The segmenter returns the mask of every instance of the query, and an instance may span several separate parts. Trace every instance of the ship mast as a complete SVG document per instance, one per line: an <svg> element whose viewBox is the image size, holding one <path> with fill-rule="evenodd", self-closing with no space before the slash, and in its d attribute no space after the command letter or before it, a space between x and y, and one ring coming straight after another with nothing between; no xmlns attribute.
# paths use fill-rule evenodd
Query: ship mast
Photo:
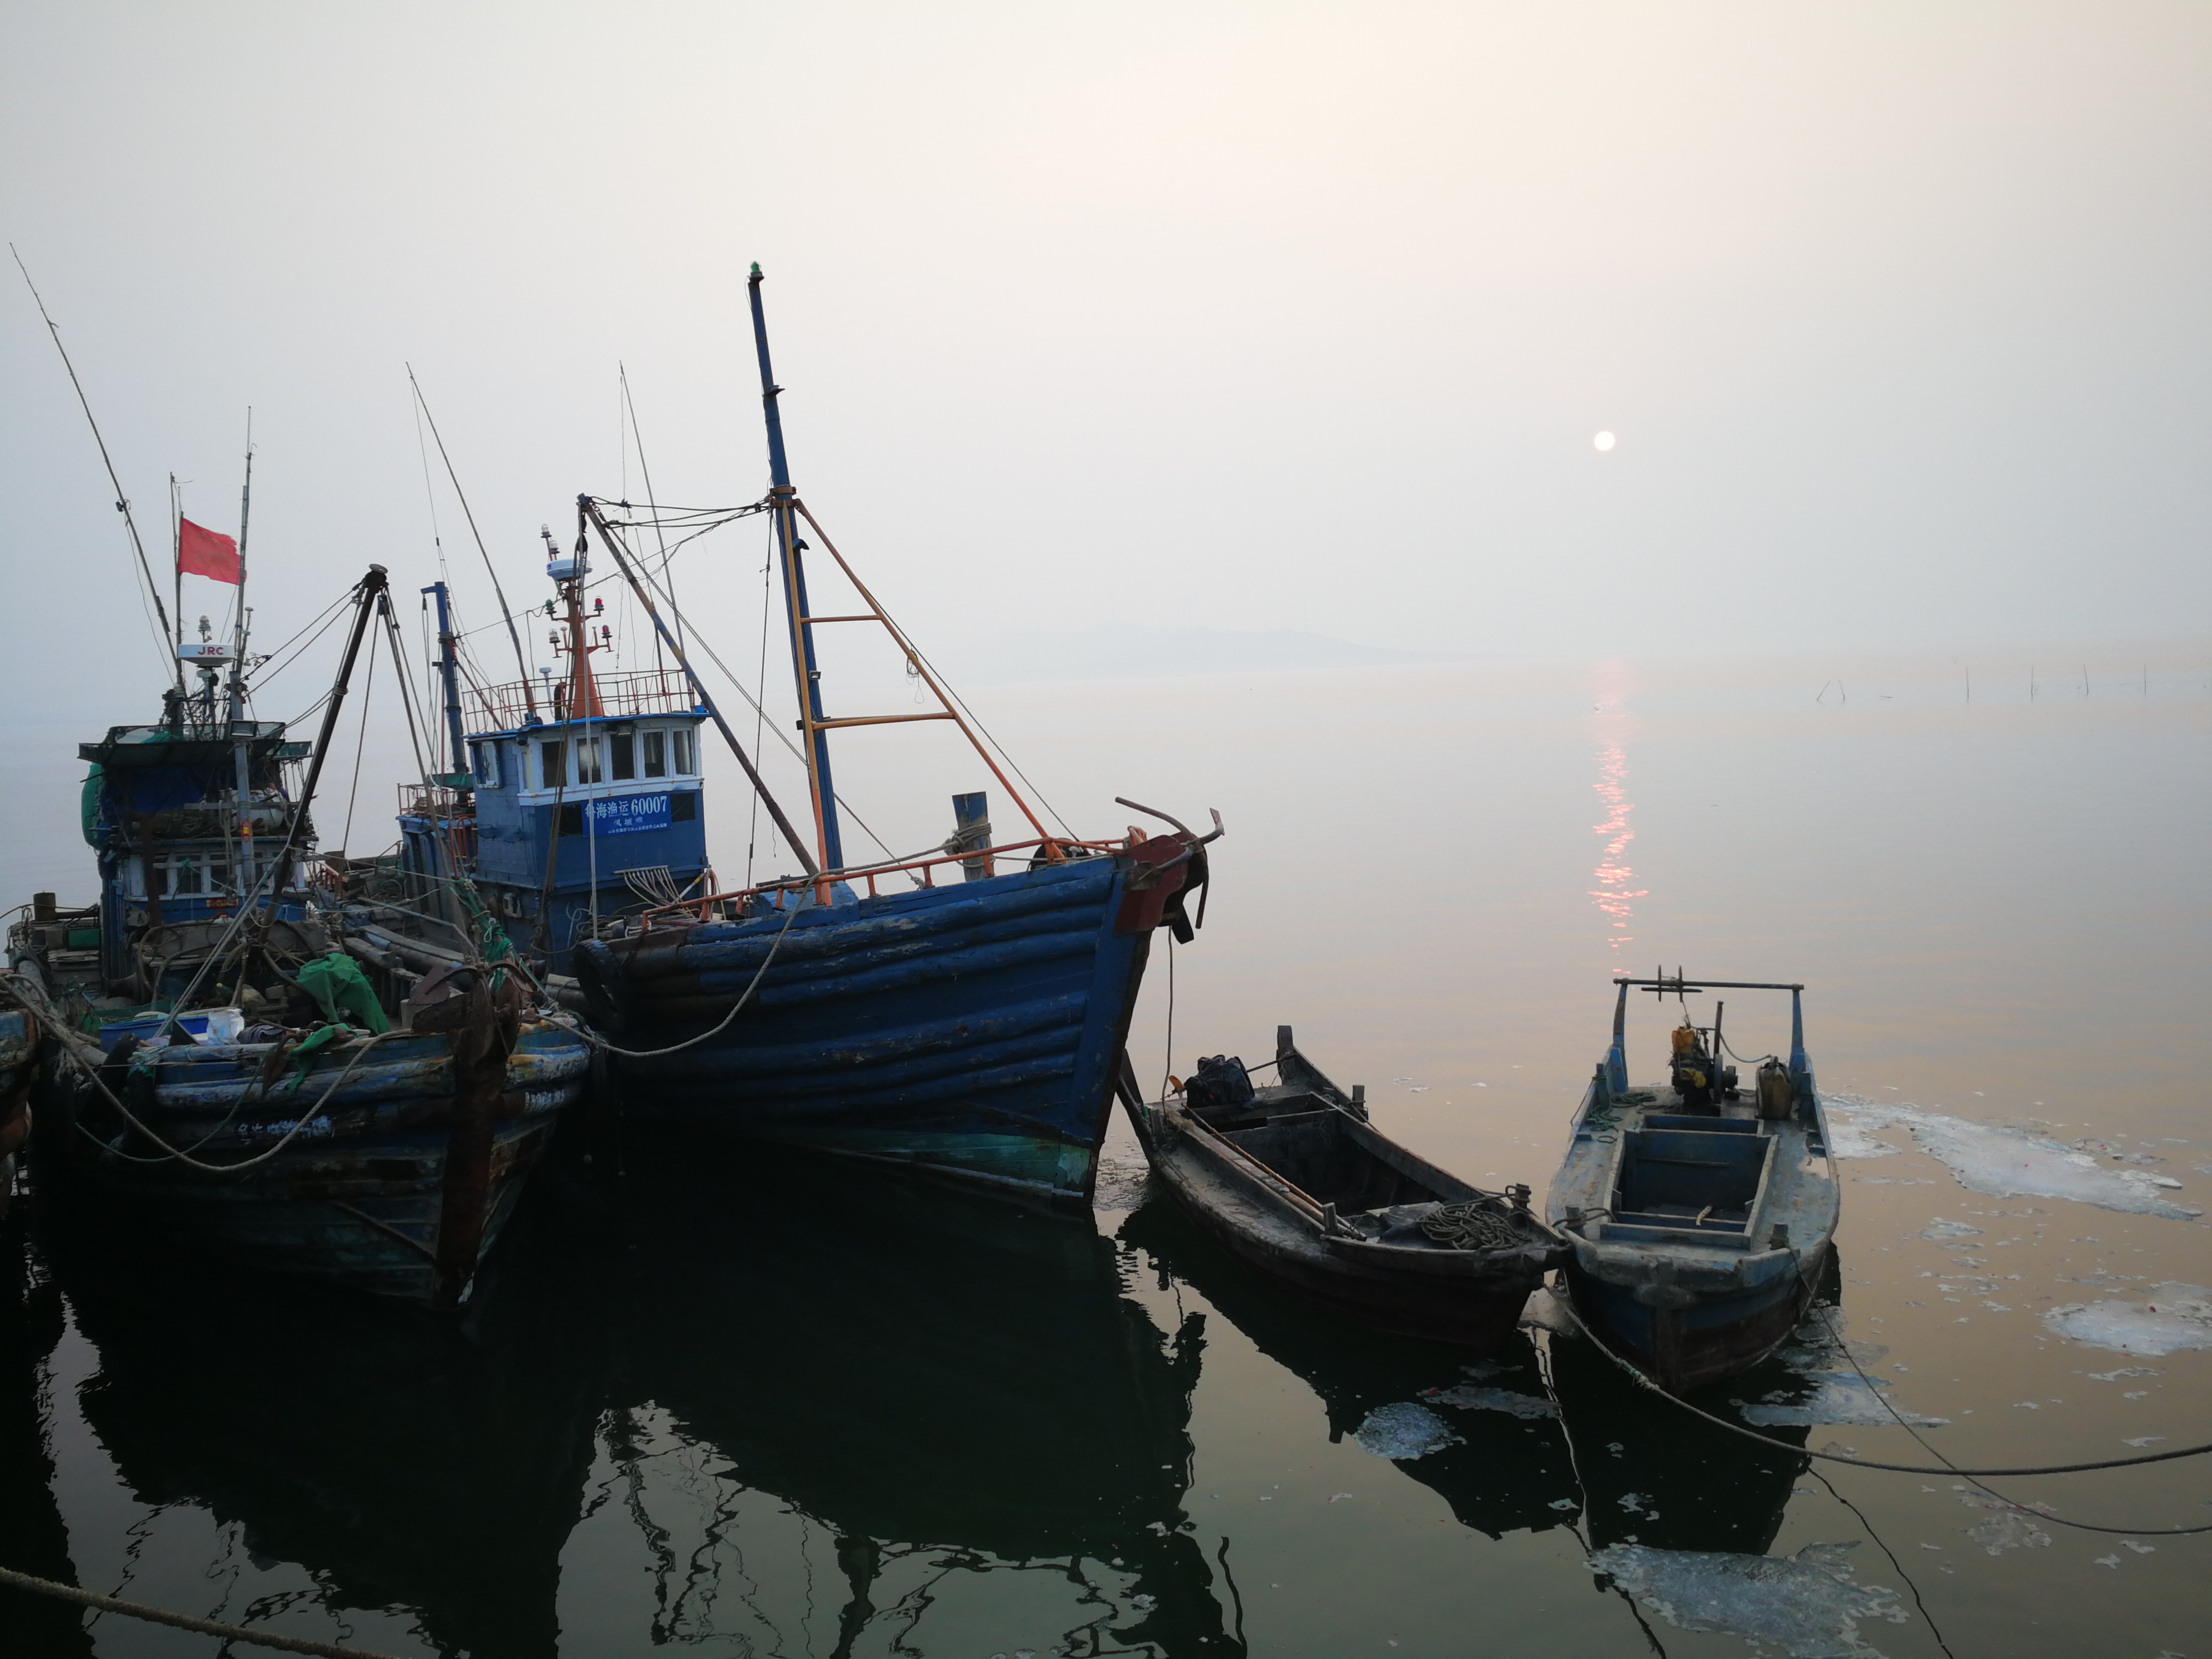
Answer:
<svg viewBox="0 0 2212 1659"><path fill-rule="evenodd" d="M842 868L842 845L811 615L808 610L802 554L805 544L796 536L796 496L791 483L781 426L777 386L773 378L761 292L763 272L756 262L749 277L749 299L761 376L770 465L772 514L784 575L785 597L808 777L822 868L831 874Z"/></svg>
<svg viewBox="0 0 2212 1659"><path fill-rule="evenodd" d="M244 731L246 654L247 635L246 588L246 558L252 455L250 410L238 550L239 572L228 714L234 746L236 803L239 827L239 854L233 866L234 886L242 895L254 891L252 804L250 775L250 735Z"/></svg>

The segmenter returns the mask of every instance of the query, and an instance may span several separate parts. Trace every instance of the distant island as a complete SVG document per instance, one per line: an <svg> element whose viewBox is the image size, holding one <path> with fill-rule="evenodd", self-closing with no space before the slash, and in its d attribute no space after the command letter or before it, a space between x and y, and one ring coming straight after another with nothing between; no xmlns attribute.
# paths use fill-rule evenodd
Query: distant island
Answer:
<svg viewBox="0 0 2212 1659"><path fill-rule="evenodd" d="M1020 629L965 641L958 653L963 679L974 683L1152 678L1220 672L1259 672L1473 660L1483 653L1427 652L1374 647L1293 629L1242 630L1108 623L1071 632Z"/></svg>

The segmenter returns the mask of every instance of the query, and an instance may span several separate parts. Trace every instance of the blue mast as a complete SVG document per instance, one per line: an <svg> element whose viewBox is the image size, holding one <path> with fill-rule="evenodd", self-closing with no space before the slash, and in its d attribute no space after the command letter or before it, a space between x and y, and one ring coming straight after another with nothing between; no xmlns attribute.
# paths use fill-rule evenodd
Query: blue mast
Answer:
<svg viewBox="0 0 2212 1659"><path fill-rule="evenodd" d="M434 596L441 654L435 665L441 676L449 738L449 771L455 775L468 772L456 671L455 641L451 626L447 585L441 580L421 590L424 593Z"/></svg>
<svg viewBox="0 0 2212 1659"><path fill-rule="evenodd" d="M779 550L785 575L785 594L799 697L807 738L806 756L822 865L825 872L842 869L842 842L830 769L817 659L803 568L803 544L796 536L793 507L796 495L790 483L777 399L781 388L774 382L761 294L763 273L756 262L749 277L749 298L761 375L771 472L771 493Z"/></svg>

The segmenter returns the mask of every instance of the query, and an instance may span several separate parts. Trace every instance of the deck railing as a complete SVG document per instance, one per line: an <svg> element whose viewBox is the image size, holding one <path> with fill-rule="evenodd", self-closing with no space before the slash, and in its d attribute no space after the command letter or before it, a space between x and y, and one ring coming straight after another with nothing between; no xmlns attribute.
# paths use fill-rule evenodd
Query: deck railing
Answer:
<svg viewBox="0 0 2212 1659"><path fill-rule="evenodd" d="M878 878L896 873L921 872L920 887L934 887L934 871L946 865L984 862L988 873L995 874L993 861L1026 854L1025 863L1057 863L1073 856L1107 854L1126 851L1146 838L1140 830L1121 839L1085 841L1066 837L1048 837L982 848L957 847L949 842L942 851L835 872L819 878L796 875L743 889L702 895L646 911L646 923L683 924L739 915L755 896L778 892L799 893L835 883L865 883L869 898L878 896Z"/></svg>
<svg viewBox="0 0 2212 1659"><path fill-rule="evenodd" d="M533 706L540 720L558 721L573 718L568 706L569 683L562 678L530 686L520 681L464 690L464 716L471 732L513 731L526 726ZM599 674L594 681L605 718L624 718L703 712L684 672L673 668Z"/></svg>

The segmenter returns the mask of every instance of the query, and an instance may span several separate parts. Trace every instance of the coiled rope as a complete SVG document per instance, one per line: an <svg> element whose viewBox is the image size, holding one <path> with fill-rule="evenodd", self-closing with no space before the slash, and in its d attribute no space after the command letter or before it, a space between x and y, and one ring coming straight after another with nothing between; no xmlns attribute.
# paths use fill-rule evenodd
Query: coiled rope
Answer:
<svg viewBox="0 0 2212 1659"><path fill-rule="evenodd" d="M1474 1200L1447 1205L1420 1218L1417 1224L1424 1236L1444 1248L1461 1250L1483 1250L1511 1248L1527 1242L1510 1216L1496 1207L1494 1200Z"/></svg>
<svg viewBox="0 0 2212 1659"><path fill-rule="evenodd" d="M98 1610L239 1642L331 1659L398 1659L376 1650L286 1636L150 1607L0 1567L0 1585Z"/></svg>

